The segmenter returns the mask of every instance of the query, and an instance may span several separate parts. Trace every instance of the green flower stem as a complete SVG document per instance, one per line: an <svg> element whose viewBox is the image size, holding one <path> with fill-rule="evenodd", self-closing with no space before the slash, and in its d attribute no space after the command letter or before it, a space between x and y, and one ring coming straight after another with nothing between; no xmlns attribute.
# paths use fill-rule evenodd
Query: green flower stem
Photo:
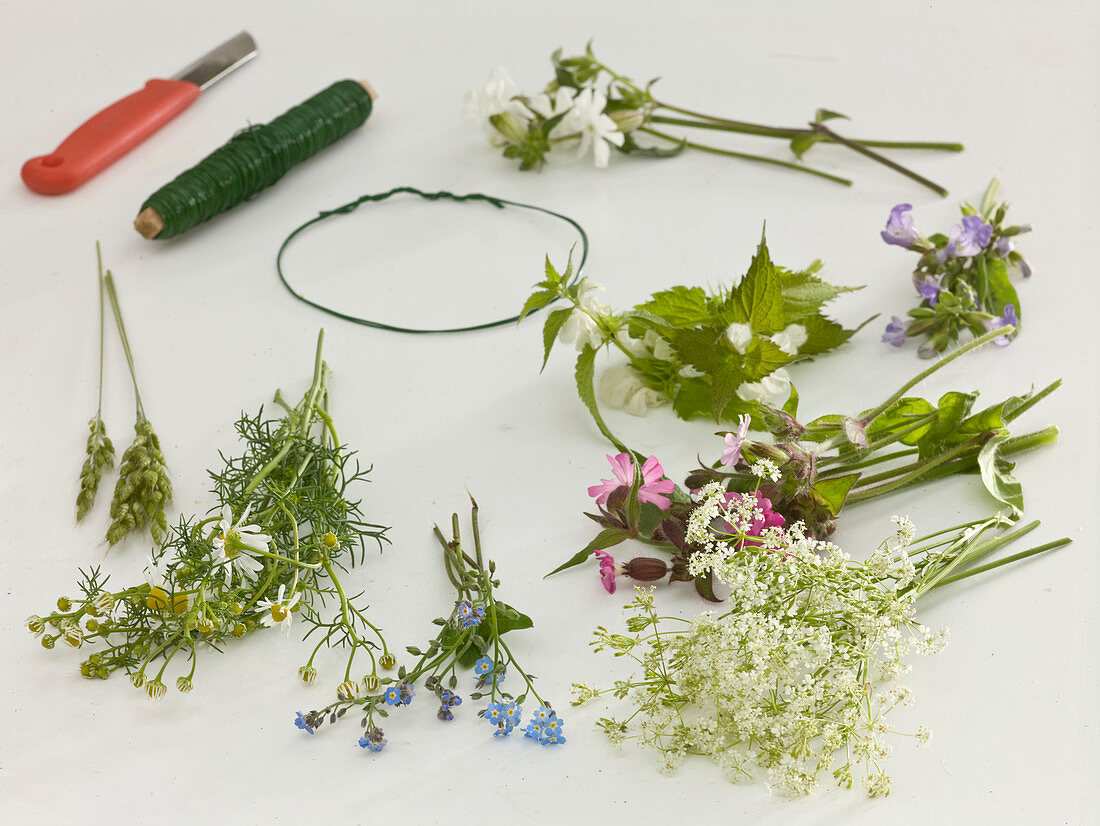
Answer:
<svg viewBox="0 0 1100 826"><path fill-rule="evenodd" d="M779 166L823 178L847 186L853 185L851 180L806 166L795 163L753 154L738 152L679 139L666 133L647 127L641 127L637 130L674 143L681 143L687 147L710 153Z"/></svg>
<svg viewBox="0 0 1100 826"><path fill-rule="evenodd" d="M940 587L966 578L975 575L1036 555L1043 552L1061 547L1071 543L1071 539L1065 537L995 561L940 579L932 588Z"/></svg>
<svg viewBox="0 0 1100 826"><path fill-rule="evenodd" d="M104 284L109 298L131 377L134 388L138 422L146 418L141 400L132 353L122 316L116 290L111 272L108 270L104 278Z"/></svg>
<svg viewBox="0 0 1100 826"><path fill-rule="evenodd" d="M966 548L964 543L964 550L941 567L927 574L920 583L914 583L914 590L918 596L933 589L955 570L986 556L993 552L998 548L1012 542L1037 528L1041 523L1037 519L1023 526Z"/></svg>
<svg viewBox="0 0 1100 826"><path fill-rule="evenodd" d="M923 477L925 473L955 458L973 448L972 439L968 442L923 461L898 470L902 475L890 482L876 487L850 493L847 499L848 503L867 500L886 494L910 484ZM858 487L865 483L861 478L852 488ZM893 478L895 474L890 472L885 478ZM980 441L984 442L987 437L981 437ZM869 478L877 480L878 476Z"/></svg>
<svg viewBox="0 0 1100 826"><path fill-rule="evenodd" d="M904 384L883 403L861 417L862 422L869 425L904 396L913 387L956 359L1002 335L1006 335L1016 329L1010 325L1006 325L997 329L990 331L945 356ZM824 452L848 439L842 432L825 443L824 442L819 452Z"/></svg>
<svg viewBox="0 0 1100 826"><path fill-rule="evenodd" d="M104 277L100 244L97 240L96 246L98 278L99 332L99 372L98 403L96 416L97 420L101 420L103 389L105 336Z"/></svg>
<svg viewBox="0 0 1100 826"><path fill-rule="evenodd" d="M683 121L681 125L705 128L718 128L733 132L788 139L799 137L814 133L814 129L775 127L718 117L656 101L657 107L704 120L706 124L695 121ZM908 141L892 141L861 139L848 139L854 143L867 147L895 149L919 149L940 151L961 152L964 148L963 144L951 142ZM677 119L654 117L654 122L675 123ZM823 135L822 142L835 142L831 135Z"/></svg>
<svg viewBox="0 0 1100 826"><path fill-rule="evenodd" d="M846 463L825 473L819 473L817 478L822 479L845 475L852 471L872 466L895 459L902 458L913 455L920 451L916 448L901 450L873 457L856 462ZM844 457L823 457L817 461L819 469L824 463L823 459L831 459L835 462ZM870 447L863 450L871 450Z"/></svg>
<svg viewBox="0 0 1100 826"><path fill-rule="evenodd" d="M813 132L827 136L832 140L905 176L944 197L948 196L948 190L865 146L837 134L822 123L813 124Z"/></svg>
<svg viewBox="0 0 1100 826"><path fill-rule="evenodd" d="M348 600L334 569L326 555L323 559L322 563L327 574L333 583L338 593L341 604L341 613L344 626L349 636L355 644L352 648L353 654L356 647L361 646L366 646L366 641L359 637L352 625L348 609Z"/></svg>

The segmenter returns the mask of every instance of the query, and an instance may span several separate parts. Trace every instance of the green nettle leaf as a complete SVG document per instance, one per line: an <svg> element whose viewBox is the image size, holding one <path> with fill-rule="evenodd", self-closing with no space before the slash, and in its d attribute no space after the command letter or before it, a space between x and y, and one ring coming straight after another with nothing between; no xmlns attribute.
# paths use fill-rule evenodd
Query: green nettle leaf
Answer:
<svg viewBox="0 0 1100 826"><path fill-rule="evenodd" d="M855 473L848 475L819 480L813 485L814 490L826 505L834 517L838 515L850 490L858 480L861 474Z"/></svg>
<svg viewBox="0 0 1100 826"><path fill-rule="evenodd" d="M840 324L822 315L817 314L804 317L797 322L806 328L808 337L806 342L799 350L799 355L817 355L836 348L848 341L859 329L846 329Z"/></svg>
<svg viewBox="0 0 1100 826"><path fill-rule="evenodd" d="M1002 455L1001 448L1008 436L999 436L987 442L978 454L978 464L982 480L987 490L999 501L1010 506L1015 514L1021 514L1023 507L1022 484L1010 473L1015 465Z"/></svg>
<svg viewBox="0 0 1100 826"><path fill-rule="evenodd" d="M725 329L709 328L677 329L671 331L667 340L681 361L704 373L713 374L723 366L726 356L734 352L725 337Z"/></svg>
<svg viewBox="0 0 1100 826"><path fill-rule="evenodd" d="M559 297L557 292L549 290L539 290L532 294L526 301L520 314L521 320L530 313L545 308Z"/></svg>
<svg viewBox="0 0 1100 826"><path fill-rule="evenodd" d="M792 272L776 267L780 281L786 315L789 322L798 322L802 317L815 314L823 305L841 294L860 290L864 287L845 287L832 285L815 276L811 270Z"/></svg>
<svg viewBox="0 0 1100 826"><path fill-rule="evenodd" d="M711 318L707 303L706 291L699 287L674 286L670 289L654 293L649 301L637 306L636 309L650 313L663 319L669 324L684 327L689 327L704 324Z"/></svg>
<svg viewBox="0 0 1100 826"><path fill-rule="evenodd" d="M548 577L567 569L583 563L596 550L603 550L618 544L629 538L630 534L625 530L618 528L607 528L599 533L585 548L578 552L567 561L546 575Z"/></svg>
<svg viewBox="0 0 1100 826"><path fill-rule="evenodd" d="M685 420L711 415L714 408L713 395L709 383L700 377L690 377L682 380L678 390L672 401L673 409L677 416Z"/></svg>
<svg viewBox="0 0 1100 826"><path fill-rule="evenodd" d="M573 312L573 308L564 308L553 311L549 314L543 327L544 359L540 372L544 370L551 352L554 343L561 328L565 322Z"/></svg>
<svg viewBox="0 0 1100 826"><path fill-rule="evenodd" d="M597 350L587 345L578 356L575 369L575 378L579 396L589 411L602 434L621 452L630 452L627 448L609 429L603 419L598 407L594 386L594 363Z"/></svg>
<svg viewBox="0 0 1100 826"><path fill-rule="evenodd" d="M738 383L742 381L758 381L783 366L790 363L794 358L781 350L778 346L769 340L754 338L747 348L740 366L739 372L742 377Z"/></svg>
<svg viewBox="0 0 1100 826"><path fill-rule="evenodd" d="M738 298L750 325L755 333L769 334L777 332L786 326L786 316L784 311L780 280L770 259L766 243L762 238L748 271L736 289Z"/></svg>

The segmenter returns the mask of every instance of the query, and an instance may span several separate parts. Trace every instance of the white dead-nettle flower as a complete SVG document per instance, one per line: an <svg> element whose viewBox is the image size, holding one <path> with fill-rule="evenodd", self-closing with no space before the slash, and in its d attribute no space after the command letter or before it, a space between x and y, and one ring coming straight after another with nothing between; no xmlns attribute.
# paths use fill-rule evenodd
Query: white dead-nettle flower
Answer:
<svg viewBox="0 0 1100 826"><path fill-rule="evenodd" d="M619 409L635 416L644 416L650 408L665 404L668 400L663 394L647 386L637 371L628 365L616 365L605 370L600 379L598 386L598 393L601 400L614 409Z"/></svg>
<svg viewBox="0 0 1100 826"><path fill-rule="evenodd" d="M770 339L781 351L789 355L797 355L798 351L808 341L808 334L806 328L799 324L791 324L779 332L772 335Z"/></svg>

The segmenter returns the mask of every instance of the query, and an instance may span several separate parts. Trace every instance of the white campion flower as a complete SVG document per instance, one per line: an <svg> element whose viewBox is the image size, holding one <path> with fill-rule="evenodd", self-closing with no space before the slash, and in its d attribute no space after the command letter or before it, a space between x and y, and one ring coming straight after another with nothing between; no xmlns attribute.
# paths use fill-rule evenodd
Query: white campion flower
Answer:
<svg viewBox="0 0 1100 826"><path fill-rule="evenodd" d="M470 90L465 94L465 103L464 118L471 122L481 124L492 129L488 119L494 115L509 113L525 122L531 119L531 113L521 101L515 99L520 91L504 67L497 67L491 71L488 81L482 88Z"/></svg>
<svg viewBox="0 0 1100 826"><path fill-rule="evenodd" d="M745 354L747 347L752 342L753 332L750 325L746 323L732 323L727 327L726 336L733 348L740 354Z"/></svg>
<svg viewBox="0 0 1100 826"><path fill-rule="evenodd" d="M632 415L640 417L645 415L649 408L661 406L668 401L664 395L646 385L636 370L628 365L616 365L605 370L600 379L598 386L598 395L609 407L622 410Z"/></svg>
<svg viewBox="0 0 1100 826"><path fill-rule="evenodd" d="M788 355L795 356L808 339L807 329L801 324L791 324L779 332L772 335L770 339L780 350Z"/></svg>
<svg viewBox="0 0 1100 826"><path fill-rule="evenodd" d="M603 112L608 102L603 94L590 88L585 88L574 98L572 107L562 122L564 132L570 134L579 133L580 141L577 156L582 157L592 148L595 166L603 169L608 165L611 145L622 146L625 138L615 121Z"/></svg>
<svg viewBox="0 0 1100 826"><path fill-rule="evenodd" d="M559 87L553 97L543 93L530 96L527 100L527 107L533 112L548 120L552 118L567 112L572 108L574 101L573 93L571 89L564 87ZM561 130L561 122L553 131L551 135L557 135Z"/></svg>
<svg viewBox="0 0 1100 826"><path fill-rule="evenodd" d="M757 382L744 382L738 386L736 393L744 401L755 401L779 408L788 398L791 392L791 381L788 373L784 368L780 368Z"/></svg>

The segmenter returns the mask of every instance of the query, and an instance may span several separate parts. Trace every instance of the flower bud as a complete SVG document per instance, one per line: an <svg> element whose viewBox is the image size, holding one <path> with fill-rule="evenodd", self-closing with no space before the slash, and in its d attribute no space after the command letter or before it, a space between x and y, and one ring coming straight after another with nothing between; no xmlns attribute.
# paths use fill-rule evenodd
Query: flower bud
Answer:
<svg viewBox="0 0 1100 826"><path fill-rule="evenodd" d="M190 677L186 676L177 677L176 686L178 691L182 693L188 693L193 689L193 684Z"/></svg>
<svg viewBox="0 0 1100 826"><path fill-rule="evenodd" d="M616 124L620 132L631 132L639 128L644 125L645 119L644 115L641 111L634 109L629 110L620 110L606 113Z"/></svg>
<svg viewBox="0 0 1100 826"><path fill-rule="evenodd" d="M26 621L26 626L31 633L36 635L40 634L44 631L46 623L39 615L30 615Z"/></svg>
<svg viewBox="0 0 1100 826"><path fill-rule="evenodd" d="M372 694L378 690L379 684L379 679L376 675L372 674L364 676L363 681L363 685L366 693Z"/></svg>
<svg viewBox="0 0 1100 826"><path fill-rule="evenodd" d="M395 667L397 662L396 657L390 652L386 652L381 657L379 661L380 665L385 669L389 670Z"/></svg>
<svg viewBox="0 0 1100 826"><path fill-rule="evenodd" d="M623 564L622 573L631 579L642 582L652 582L662 579L669 571L667 563L663 559L648 557L636 557Z"/></svg>
<svg viewBox="0 0 1100 826"><path fill-rule="evenodd" d="M44 635L41 640L41 644L44 648L49 649L53 648L58 637L50 635Z"/></svg>
<svg viewBox="0 0 1100 826"><path fill-rule="evenodd" d="M73 648L77 648L81 646L84 638L83 633L79 626L72 625L65 629L63 636L64 642L69 646Z"/></svg>
<svg viewBox="0 0 1100 826"><path fill-rule="evenodd" d="M98 630L99 626L99 621L93 618L86 619L85 626L86 630L90 633L94 633Z"/></svg>
<svg viewBox="0 0 1100 826"><path fill-rule="evenodd" d="M337 689L337 696L339 700L350 700L357 696L359 687L357 682L349 680L339 685Z"/></svg>
<svg viewBox="0 0 1100 826"><path fill-rule="evenodd" d="M104 591L96 595L92 603L98 610L105 613L110 611L114 607L115 599L113 595L109 592Z"/></svg>
<svg viewBox="0 0 1100 826"><path fill-rule="evenodd" d="M525 127L512 113L504 112L491 116L489 120L491 125L499 132L506 142L515 145L519 145L523 143L528 132Z"/></svg>
<svg viewBox="0 0 1100 826"><path fill-rule="evenodd" d="M105 680L110 676L110 672L107 668L103 667L99 667L96 671L96 677L99 679Z"/></svg>
<svg viewBox="0 0 1100 826"><path fill-rule="evenodd" d="M67 597L63 596L58 598L57 602L57 606L59 610L63 612L67 612L71 609L72 605L71 601Z"/></svg>
<svg viewBox="0 0 1100 826"><path fill-rule="evenodd" d="M149 699L158 700L166 694L167 688L164 683L160 682L158 678L144 685L145 693Z"/></svg>
<svg viewBox="0 0 1100 826"><path fill-rule="evenodd" d="M83 662L80 666L80 672L82 676L88 679L92 679L95 675L95 671L89 662Z"/></svg>
<svg viewBox="0 0 1100 826"><path fill-rule="evenodd" d="M327 532L321 536L321 542L324 547L329 550L337 549L339 541L335 534L331 532Z"/></svg>
<svg viewBox="0 0 1100 826"><path fill-rule="evenodd" d="M313 683L317 676L317 670L312 666L306 665L300 667L298 670L298 675L302 682L308 685Z"/></svg>
<svg viewBox="0 0 1100 826"><path fill-rule="evenodd" d="M142 688L145 682L145 677L143 673L139 671L130 675L130 681L135 688Z"/></svg>
<svg viewBox="0 0 1100 826"><path fill-rule="evenodd" d="M195 629L204 637L210 637L214 631L214 624L209 618L204 616L198 619L195 624Z"/></svg>
<svg viewBox="0 0 1100 826"><path fill-rule="evenodd" d="M247 626L243 623L238 622L233 625L230 632L235 638L242 638L247 632Z"/></svg>

